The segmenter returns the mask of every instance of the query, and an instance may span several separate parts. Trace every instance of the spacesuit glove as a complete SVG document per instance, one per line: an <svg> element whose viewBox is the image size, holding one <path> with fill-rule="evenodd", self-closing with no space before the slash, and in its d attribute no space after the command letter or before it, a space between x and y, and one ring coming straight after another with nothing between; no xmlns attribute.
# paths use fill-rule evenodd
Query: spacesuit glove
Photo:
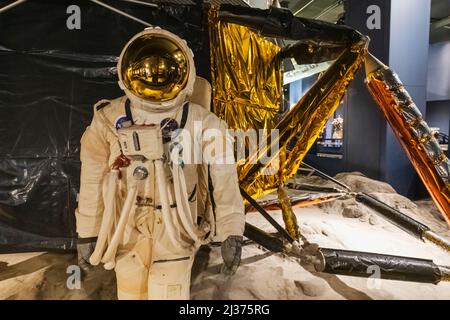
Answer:
<svg viewBox="0 0 450 320"><path fill-rule="evenodd" d="M221 249L222 256L224 263L221 270L222 274L228 275L229 276L234 275L240 265L242 249L243 237L241 236L229 236L226 240L222 242Z"/></svg>
<svg viewBox="0 0 450 320"><path fill-rule="evenodd" d="M78 264L84 273L88 272L92 267L92 266L89 261L90 256L91 256L94 251L96 244L97 238L95 237L93 238L78 238L77 244Z"/></svg>

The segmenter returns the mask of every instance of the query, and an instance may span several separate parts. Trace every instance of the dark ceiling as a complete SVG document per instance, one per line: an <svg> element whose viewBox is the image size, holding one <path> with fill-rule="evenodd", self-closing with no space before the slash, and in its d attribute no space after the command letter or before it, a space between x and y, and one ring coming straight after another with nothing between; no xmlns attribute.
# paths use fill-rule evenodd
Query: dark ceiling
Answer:
<svg viewBox="0 0 450 320"><path fill-rule="evenodd" d="M308 18L318 19L331 22L335 22L339 19L340 15L344 12L343 1L331 0L288 0L282 1L282 5L287 5L288 7L295 15Z"/></svg>
<svg viewBox="0 0 450 320"><path fill-rule="evenodd" d="M344 4L345 0L278 0L283 7L288 7L296 16L322 20L335 23L344 16ZM431 0L430 39L431 43L446 41L450 41L450 0ZM127 3L163 3L188 4L193 4L196 0L122 0L118 2ZM208 0L212 3L217 4L229 3L230 4L247 6L253 0ZM15 0L0 0L0 8L15 2L22 2ZM107 3L112 0L102 0Z"/></svg>
<svg viewBox="0 0 450 320"><path fill-rule="evenodd" d="M288 7L292 12L298 16L309 18L318 19L334 23L338 21L340 17L344 14L344 9L343 0L283 0L281 2L282 6ZM430 28L430 42L438 42L450 40L450 0L432 0Z"/></svg>
<svg viewBox="0 0 450 320"><path fill-rule="evenodd" d="M432 0L431 16L430 33L430 42L434 42L449 41L450 39L450 0Z"/></svg>

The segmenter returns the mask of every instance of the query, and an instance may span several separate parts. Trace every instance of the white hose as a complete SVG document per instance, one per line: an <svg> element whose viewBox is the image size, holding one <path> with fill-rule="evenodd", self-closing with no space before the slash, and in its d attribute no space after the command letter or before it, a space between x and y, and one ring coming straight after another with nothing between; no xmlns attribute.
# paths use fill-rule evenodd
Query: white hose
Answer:
<svg viewBox="0 0 450 320"><path fill-rule="evenodd" d="M133 204L136 198L137 190L137 182L134 180L129 190L123 207L120 214L120 218L110 244L107 249L106 252L101 261L105 264L105 269L110 270L115 267L115 259L118 247L123 237L125 227L129 219L132 209Z"/></svg>
<svg viewBox="0 0 450 320"><path fill-rule="evenodd" d="M182 243L179 239L179 234L176 234L175 227L174 229L175 223L174 214L170 207L168 192L168 188L164 171L163 164L162 160L154 160L155 168L155 173L157 181L158 188L161 205L161 210L164 222L169 238L175 246L178 246Z"/></svg>
<svg viewBox="0 0 450 320"><path fill-rule="evenodd" d="M176 206L174 207L170 207L171 217L172 221L176 222L170 225L166 225L166 229L171 228L173 233L180 236L180 227L178 221L178 212L177 214L178 207ZM169 199L169 203L176 203L172 197L171 187L170 184L167 184L167 192ZM178 243L178 245L184 248L189 248L190 246L189 244L180 240Z"/></svg>
<svg viewBox="0 0 450 320"><path fill-rule="evenodd" d="M184 173L179 165L174 164L172 172L174 181L174 189L178 212L183 227L190 237L198 244L205 244L202 236L200 231L194 222L194 218L191 212L188 198L188 194L186 184Z"/></svg>
<svg viewBox="0 0 450 320"><path fill-rule="evenodd" d="M207 239L203 239L206 233L201 231L195 221L190 208L186 183L184 172L182 168L178 163L180 159L176 158L179 154L179 150L176 148L174 148L171 155L172 163L173 161L172 171L174 190L178 212L183 227L190 237L194 240L196 244L206 244L211 241L209 236ZM212 234L209 235L212 237Z"/></svg>
<svg viewBox="0 0 450 320"><path fill-rule="evenodd" d="M115 217L115 211L114 213L115 203L115 198L116 194L119 171L117 170L112 170L105 178L103 185L104 205L104 210L101 224L96 245L95 249L91 256L89 260L92 266L98 265L100 262L104 252L107 246L108 239L108 235L111 231Z"/></svg>

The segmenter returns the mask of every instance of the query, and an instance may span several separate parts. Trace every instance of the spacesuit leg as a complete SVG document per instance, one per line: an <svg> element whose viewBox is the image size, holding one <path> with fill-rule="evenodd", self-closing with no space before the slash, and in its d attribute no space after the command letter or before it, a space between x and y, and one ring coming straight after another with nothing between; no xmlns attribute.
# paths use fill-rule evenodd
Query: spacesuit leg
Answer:
<svg viewBox="0 0 450 320"><path fill-rule="evenodd" d="M193 243L185 233L177 231L176 234L180 235L178 244L173 242L165 225L160 211L156 211L157 222L154 229L154 238L152 260L151 266L149 270L148 285L148 299L153 300L188 300L190 297L190 285L191 271L196 250Z"/></svg>
<svg viewBox="0 0 450 320"><path fill-rule="evenodd" d="M117 282L117 292L119 300L143 300L148 299L147 293L148 289L147 285L148 281L149 267L151 259L152 247L152 240L148 238L143 237L137 241L137 242L133 249L117 257L117 260L115 270Z"/></svg>
<svg viewBox="0 0 450 320"><path fill-rule="evenodd" d="M191 272L193 261L193 256L186 256L169 260L160 260L154 261L150 269L148 281L148 298L151 300L163 300L167 299L172 300L190 300L190 284Z"/></svg>

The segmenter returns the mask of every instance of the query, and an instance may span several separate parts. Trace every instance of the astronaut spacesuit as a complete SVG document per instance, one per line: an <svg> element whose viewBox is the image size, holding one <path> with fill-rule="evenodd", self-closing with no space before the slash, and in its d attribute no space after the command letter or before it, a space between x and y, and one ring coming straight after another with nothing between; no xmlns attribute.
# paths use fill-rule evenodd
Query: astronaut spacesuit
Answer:
<svg viewBox="0 0 450 320"><path fill-rule="evenodd" d="M222 241L223 270L224 274L233 274L239 265L245 220L243 202L239 191L237 175L233 157L233 145L225 123L209 111L209 105L199 105L193 97L196 78L193 55L186 42L170 32L157 28L148 28L131 39L123 49L118 64L119 83L126 95L111 101L101 100L94 108L93 120L81 139L81 181L78 207L76 211L79 259L80 267L88 270L88 261L94 265L104 263L107 269L115 268L119 299L189 299L190 276L194 255L199 246L213 240ZM212 140L204 139L204 135L209 128L219 133ZM211 152L213 142L224 147ZM193 154L200 149L200 160ZM197 84L206 81L198 77Z"/></svg>

